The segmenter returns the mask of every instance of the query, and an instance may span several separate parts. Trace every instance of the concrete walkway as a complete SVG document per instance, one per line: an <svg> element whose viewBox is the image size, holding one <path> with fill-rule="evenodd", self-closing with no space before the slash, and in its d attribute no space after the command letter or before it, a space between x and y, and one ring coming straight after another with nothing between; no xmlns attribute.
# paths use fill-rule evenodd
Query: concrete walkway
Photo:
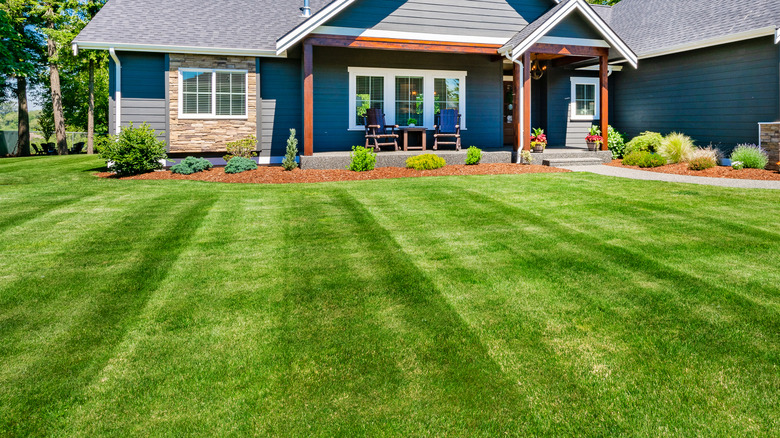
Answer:
<svg viewBox="0 0 780 438"><path fill-rule="evenodd" d="M775 189L780 190L780 181L747 180L722 178L704 177L669 174L631 169L602 165L596 165L592 166L579 166L561 167L576 172L588 172L601 175L641 180L673 182L678 183L686 183L715 186L737 188L766 189Z"/></svg>

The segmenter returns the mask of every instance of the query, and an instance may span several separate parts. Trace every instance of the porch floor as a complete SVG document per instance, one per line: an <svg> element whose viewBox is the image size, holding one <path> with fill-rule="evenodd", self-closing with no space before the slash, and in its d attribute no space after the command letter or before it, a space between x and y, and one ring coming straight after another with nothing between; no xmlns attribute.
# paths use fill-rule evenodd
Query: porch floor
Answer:
<svg viewBox="0 0 780 438"><path fill-rule="evenodd" d="M405 167L406 160L410 157L421 154L430 153L444 158L448 165L464 164L466 157L466 147L459 151L450 150L402 151L382 151L378 153L376 167ZM544 153L532 153L535 164L541 164L545 161L574 158L596 158L607 164L612 158L610 151L589 152L585 149L561 147L548 147ZM349 165L351 151L338 151L336 152L321 152L308 156L300 156L300 164L302 169L345 169ZM511 147L483 149L482 163L511 163L516 161Z"/></svg>
<svg viewBox="0 0 780 438"><path fill-rule="evenodd" d="M406 160L412 156L430 153L444 158L448 165L465 164L467 147L460 151L448 150L434 151L430 149L423 151L418 150L410 151L382 151L378 153L376 167L405 167ZM339 151L337 152L325 152L315 153L310 156L300 156L300 164L302 169L344 169L350 164L350 151ZM511 147L505 148L487 149L483 150L482 163L511 163L513 154Z"/></svg>

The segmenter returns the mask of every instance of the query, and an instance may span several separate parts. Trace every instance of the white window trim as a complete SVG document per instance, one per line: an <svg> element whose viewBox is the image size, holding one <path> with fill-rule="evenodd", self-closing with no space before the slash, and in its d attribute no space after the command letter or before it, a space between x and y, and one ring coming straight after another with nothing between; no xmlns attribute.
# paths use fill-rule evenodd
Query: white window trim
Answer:
<svg viewBox="0 0 780 438"><path fill-rule="evenodd" d="M180 68L178 71L178 119L201 120L248 120L249 110L249 70L233 69L216 69L194 68ZM245 77L245 115L216 115L216 72L240 73L244 73ZM184 72L211 73L212 85L211 92L212 96L211 103L211 114L184 114L183 109L183 74Z"/></svg>
<svg viewBox="0 0 780 438"><path fill-rule="evenodd" d="M599 90L600 86L600 78L582 77L571 77L570 119L573 121L593 121L599 119L600 109L600 94ZM595 85L595 90L594 94L595 100L595 112L594 116L585 116L576 114L576 85Z"/></svg>
<svg viewBox="0 0 780 438"><path fill-rule="evenodd" d="M467 72L463 71L394 69L382 68L348 67L349 77L349 96L348 103L349 131L361 131L365 129L363 125L358 123L355 112L356 100L356 76L379 76L384 77L384 101L387 125L393 125L398 124L395 120L395 76L424 77L424 86L423 117L426 122L423 127L433 130L434 124L434 111L435 105L433 92L435 79L443 78L448 79L458 79L460 86L459 112L461 116L461 130L466 130L466 82ZM387 110L392 107L392 111Z"/></svg>

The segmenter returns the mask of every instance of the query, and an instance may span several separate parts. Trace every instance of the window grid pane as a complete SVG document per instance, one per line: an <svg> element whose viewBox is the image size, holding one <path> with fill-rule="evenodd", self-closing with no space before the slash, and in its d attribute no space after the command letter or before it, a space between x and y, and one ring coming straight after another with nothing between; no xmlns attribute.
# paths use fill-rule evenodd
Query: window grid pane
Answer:
<svg viewBox="0 0 780 438"><path fill-rule="evenodd" d="M424 96L423 84L424 82L424 77L404 77L398 76L396 79L396 114L395 123L402 126L408 126L410 119L415 119L417 125L422 126L425 124L423 108Z"/></svg>
<svg viewBox="0 0 780 438"><path fill-rule="evenodd" d="M355 104L356 126L363 126L365 117L368 109L373 108L377 108L384 111L384 77L380 76L356 76L356 95Z"/></svg>
<svg viewBox="0 0 780 438"><path fill-rule="evenodd" d="M217 84L216 97L216 115L221 116L242 116L246 115L246 86L245 82L246 76L244 72L217 72L216 80Z"/></svg>
<svg viewBox="0 0 780 438"><path fill-rule="evenodd" d="M460 102L460 80L458 79L434 78L434 114L439 114L442 109L454 109L460 111L459 100Z"/></svg>
<svg viewBox="0 0 780 438"><path fill-rule="evenodd" d="M183 79L182 94L183 101L182 106L184 114L201 115L208 115L212 113L211 104L211 72L182 72Z"/></svg>
<svg viewBox="0 0 780 438"><path fill-rule="evenodd" d="M576 114L580 116L595 116L595 85L589 84L576 84L575 93Z"/></svg>

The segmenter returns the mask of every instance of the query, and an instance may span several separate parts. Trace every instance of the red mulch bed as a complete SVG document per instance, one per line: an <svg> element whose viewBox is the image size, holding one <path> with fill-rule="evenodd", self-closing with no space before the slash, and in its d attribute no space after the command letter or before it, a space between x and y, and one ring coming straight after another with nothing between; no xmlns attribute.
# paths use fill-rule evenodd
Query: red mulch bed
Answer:
<svg viewBox="0 0 780 438"><path fill-rule="evenodd" d="M366 172L354 172L347 170L338 170L296 169L292 171L285 171L280 167L261 167L256 170L235 174L226 174L223 168L216 168L206 171L189 175L174 174L169 171L160 171L122 178L136 180L185 180L232 183L250 183L273 184L306 183L369 180L399 178L435 176L484 175L550 173L569 172L566 170L537 165L526 165L503 163L496 164L481 164L472 166L462 165L453 165L434 170L418 171L413 169L394 167L385 167ZM104 178L116 178L115 174L106 172L97 175Z"/></svg>
<svg viewBox="0 0 780 438"><path fill-rule="evenodd" d="M746 169L736 170L730 167L719 166L701 171L697 171L689 170L686 163L671 164L654 168L640 168L637 166L631 166L623 165L621 160L614 160L609 166L629 168L634 169L662 173L682 175L722 178L760 180L780 180L780 172L761 169Z"/></svg>

